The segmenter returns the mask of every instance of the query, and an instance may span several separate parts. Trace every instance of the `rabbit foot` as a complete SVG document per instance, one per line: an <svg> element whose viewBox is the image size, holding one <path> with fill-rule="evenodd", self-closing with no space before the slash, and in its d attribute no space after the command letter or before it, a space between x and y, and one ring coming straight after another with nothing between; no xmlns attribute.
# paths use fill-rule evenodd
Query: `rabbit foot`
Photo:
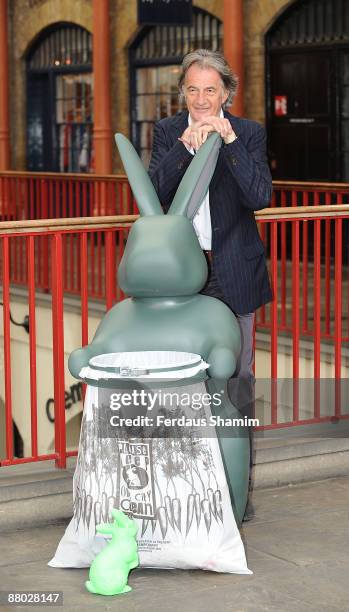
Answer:
<svg viewBox="0 0 349 612"><path fill-rule="evenodd" d="M131 591L132 589L130 586L126 584L123 589L119 590L118 590L114 593L101 593L100 591L96 590L92 582L91 581L87 581L86 580L85 585L87 589L90 593L102 595L115 595L125 593Z"/></svg>
<svg viewBox="0 0 349 612"><path fill-rule="evenodd" d="M99 594L97 590L95 590L95 589L92 582L91 581L87 581L86 580L85 585L87 589L90 593Z"/></svg>

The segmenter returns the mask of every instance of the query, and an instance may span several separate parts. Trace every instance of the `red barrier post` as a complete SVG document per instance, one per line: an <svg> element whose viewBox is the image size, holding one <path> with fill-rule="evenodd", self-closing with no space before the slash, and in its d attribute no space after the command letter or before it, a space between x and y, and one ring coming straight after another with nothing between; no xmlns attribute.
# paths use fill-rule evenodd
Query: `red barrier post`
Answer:
<svg viewBox="0 0 349 612"><path fill-rule="evenodd" d="M55 426L55 438L56 466L60 468L66 468L66 440L65 417L65 387L64 364L64 337L63 314L63 294L62 277L61 273L63 260L62 249L62 238L61 234L57 233L51 238L52 276L52 314L53 336L53 353L54 375L54 404Z"/></svg>
<svg viewBox="0 0 349 612"><path fill-rule="evenodd" d="M331 335L331 326L330 322L331 314L331 225L332 221L330 219L326 219L325 222L325 330L327 335ZM330 193L326 192L325 195L325 204L330 205L331 200Z"/></svg>
<svg viewBox="0 0 349 612"><path fill-rule="evenodd" d="M4 343L4 363L5 385L5 409L6 431L6 456L7 462L13 461L13 430L12 407L11 363L10 317L10 278L9 255L9 239L6 235L3 239L3 246L2 250L3 260L3 266L2 270L3 274L3 293L2 297L3 303L3 321Z"/></svg>
<svg viewBox="0 0 349 612"><path fill-rule="evenodd" d="M286 328L287 324L287 312L286 308L287 300L287 245L286 224L281 222L280 232L281 230L281 268L280 272L281 306L281 328ZM280 203L281 207L287 206L286 192L282 189L280 196ZM295 204L292 200L292 206ZM297 194L293 193L292 196Z"/></svg>
<svg viewBox="0 0 349 612"><path fill-rule="evenodd" d="M299 227L300 221L296 220L293 220L292 227L292 328L293 350L293 420L298 421L299 417L299 344L300 322L299 307L300 309L300 272L299 249Z"/></svg>
<svg viewBox="0 0 349 612"><path fill-rule="evenodd" d="M334 339L335 361L335 415L338 416L341 414L341 357L342 335L342 222L343 222L342 218L336 218L335 221L335 332Z"/></svg>
<svg viewBox="0 0 349 612"><path fill-rule="evenodd" d="M105 234L105 268L106 290L106 307L108 311L112 307L115 296L115 278L116 274L115 267L115 260L116 256L115 249L115 233L109 229Z"/></svg>
<svg viewBox="0 0 349 612"><path fill-rule="evenodd" d="M33 458L38 456L38 441L37 418L37 383L36 360L36 324L35 301L35 259L34 236L27 236L27 243L28 265L28 290L29 312L29 342L30 364L30 389L31 423L31 450Z"/></svg>
<svg viewBox="0 0 349 612"><path fill-rule="evenodd" d="M277 221L271 221L271 277L273 296L273 300L271 304L271 420L272 424L277 423L277 380L278 334L278 285L277 281L278 271L277 248L277 232L278 226Z"/></svg>
<svg viewBox="0 0 349 612"><path fill-rule="evenodd" d="M314 327L313 331L314 337L314 417L319 418L321 413L320 378L320 362L321 340L321 248L321 221L318 219L314 221Z"/></svg>
<svg viewBox="0 0 349 612"><path fill-rule="evenodd" d="M88 271L87 248L87 232L80 233L80 279L81 311L81 323L82 327L81 330L82 346L88 345Z"/></svg>

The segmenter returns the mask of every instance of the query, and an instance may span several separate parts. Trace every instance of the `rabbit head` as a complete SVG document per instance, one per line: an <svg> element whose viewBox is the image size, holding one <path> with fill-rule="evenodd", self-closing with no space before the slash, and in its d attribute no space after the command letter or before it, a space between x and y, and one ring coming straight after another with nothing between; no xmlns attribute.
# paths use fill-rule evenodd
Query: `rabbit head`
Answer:
<svg viewBox="0 0 349 612"><path fill-rule="evenodd" d="M152 183L131 143L122 134L116 134L115 139L134 195L141 215L131 228L123 256L118 269L118 284L127 295L134 297L159 297L192 295L198 293L204 285L207 277L207 264L191 222L193 216L206 194L215 166L221 142L218 134L212 135L194 157L179 186L167 215L164 214Z"/></svg>
<svg viewBox="0 0 349 612"><path fill-rule="evenodd" d="M136 523L131 519L122 511L114 508L111 512L112 517L114 518L114 523L117 527L117 531L119 535L124 535L128 537L132 536L133 538L137 533L138 529Z"/></svg>

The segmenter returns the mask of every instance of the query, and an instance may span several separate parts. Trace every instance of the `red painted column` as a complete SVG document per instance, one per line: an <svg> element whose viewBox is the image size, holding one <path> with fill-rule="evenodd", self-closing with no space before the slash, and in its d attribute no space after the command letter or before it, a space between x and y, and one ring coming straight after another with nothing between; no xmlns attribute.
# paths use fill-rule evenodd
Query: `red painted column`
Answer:
<svg viewBox="0 0 349 612"><path fill-rule="evenodd" d="M224 55L233 71L239 77L239 83L238 92L234 100L231 110L236 116L243 116L244 112L244 71L243 48L243 0L224 0L223 27L224 49Z"/></svg>
<svg viewBox="0 0 349 612"><path fill-rule="evenodd" d="M10 151L9 128L9 81L8 58L8 23L7 0L0 0L0 170L6 170L10 169Z"/></svg>
<svg viewBox="0 0 349 612"><path fill-rule="evenodd" d="M95 170L97 174L111 174L112 170L112 140L111 117L111 95L110 52L110 31L109 0L93 0L93 62L94 84L94 136L95 158Z"/></svg>

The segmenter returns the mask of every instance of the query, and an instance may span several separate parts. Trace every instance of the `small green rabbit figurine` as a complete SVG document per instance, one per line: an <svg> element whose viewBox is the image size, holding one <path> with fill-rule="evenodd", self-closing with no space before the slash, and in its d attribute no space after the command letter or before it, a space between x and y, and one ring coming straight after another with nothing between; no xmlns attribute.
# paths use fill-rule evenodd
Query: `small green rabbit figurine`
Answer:
<svg viewBox="0 0 349 612"><path fill-rule="evenodd" d="M89 581L86 581L85 586L89 592L102 595L114 595L128 592L133 589L127 584L128 576L130 570L138 566L139 562L136 539L137 527L133 520L127 517L121 510L113 509L111 513L115 521L110 524L100 524L95 529L100 533L112 535L112 539L107 545L96 557L92 563L89 574Z"/></svg>

